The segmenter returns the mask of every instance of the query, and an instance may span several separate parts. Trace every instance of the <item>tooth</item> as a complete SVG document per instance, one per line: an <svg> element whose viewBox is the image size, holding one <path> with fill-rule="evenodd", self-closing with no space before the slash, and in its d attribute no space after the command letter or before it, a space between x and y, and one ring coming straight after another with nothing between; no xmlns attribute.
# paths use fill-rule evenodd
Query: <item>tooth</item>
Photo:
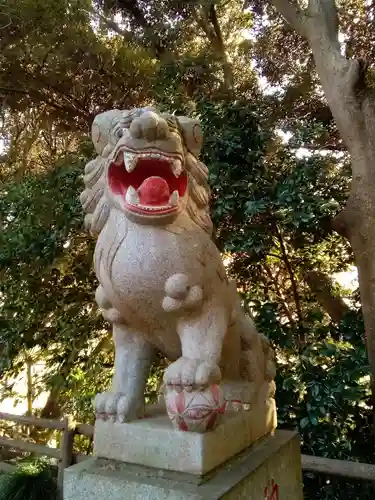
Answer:
<svg viewBox="0 0 375 500"><path fill-rule="evenodd" d="M130 173L135 169L137 161L137 155L133 154L134 153L125 152L124 155L124 161L126 170Z"/></svg>
<svg viewBox="0 0 375 500"><path fill-rule="evenodd" d="M179 198L179 194L177 190L174 190L170 197L169 201L169 205L174 206L176 206L178 204Z"/></svg>
<svg viewBox="0 0 375 500"><path fill-rule="evenodd" d="M120 152L117 156L114 162L116 166L122 166L122 165L124 162L124 156L122 152Z"/></svg>
<svg viewBox="0 0 375 500"><path fill-rule="evenodd" d="M140 200L136 190L133 186L129 186L126 192L126 202L131 205L138 205L140 202Z"/></svg>
<svg viewBox="0 0 375 500"><path fill-rule="evenodd" d="M179 177L182 171L182 165L181 160L177 159L174 159L171 164L171 168L173 173L175 176L175 177Z"/></svg>

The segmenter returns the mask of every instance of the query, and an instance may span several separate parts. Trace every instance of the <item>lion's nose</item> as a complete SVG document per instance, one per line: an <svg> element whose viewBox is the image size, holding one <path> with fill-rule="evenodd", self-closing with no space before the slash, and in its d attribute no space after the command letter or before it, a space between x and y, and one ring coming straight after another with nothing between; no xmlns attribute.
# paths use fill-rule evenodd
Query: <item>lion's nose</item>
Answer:
<svg viewBox="0 0 375 500"><path fill-rule="evenodd" d="M133 120L130 127L130 132L133 137L139 139L145 139L149 141L162 140L167 138L169 129L166 121L160 116L156 113L152 111L146 111L141 115Z"/></svg>

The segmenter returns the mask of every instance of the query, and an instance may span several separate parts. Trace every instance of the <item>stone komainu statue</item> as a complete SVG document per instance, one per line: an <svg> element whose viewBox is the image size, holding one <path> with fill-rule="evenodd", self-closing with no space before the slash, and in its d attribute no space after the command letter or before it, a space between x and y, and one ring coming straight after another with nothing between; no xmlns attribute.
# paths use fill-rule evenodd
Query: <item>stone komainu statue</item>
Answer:
<svg viewBox="0 0 375 500"><path fill-rule="evenodd" d="M267 340L257 332L251 319L242 312L235 285L228 280L220 254L211 238L212 227L208 206L209 200L208 169L198 158L202 143L201 129L198 120L163 113L147 108L128 111L114 110L100 114L94 119L92 137L98 156L87 164L84 177L85 189L80 198L86 214L85 224L97 241L94 262L99 284L96 293L96 301L104 316L112 325L115 350L115 367L111 391L97 395L95 403L97 416L123 422L142 416L144 409L144 389L155 352L159 349L171 362L163 375L166 386L189 391L203 388L221 381L248 381L249 404L261 399L273 398L275 370L273 352Z"/></svg>

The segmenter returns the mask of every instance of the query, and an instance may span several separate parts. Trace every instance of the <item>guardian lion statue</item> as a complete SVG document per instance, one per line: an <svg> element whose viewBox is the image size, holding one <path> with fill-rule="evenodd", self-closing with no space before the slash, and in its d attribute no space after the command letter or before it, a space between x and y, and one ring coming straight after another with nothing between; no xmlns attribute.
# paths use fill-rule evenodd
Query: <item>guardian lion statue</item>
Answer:
<svg viewBox="0 0 375 500"><path fill-rule="evenodd" d="M85 225L97 240L94 258L94 264L99 284L96 293L96 301L105 319L112 323L115 352L115 364L111 391L96 395L95 406L97 416L119 422L129 421L143 416L145 386L156 351L161 351L171 363L164 373L164 386L188 391L203 389L222 380L247 382L252 400L273 398L275 369L273 352L267 340L257 332L252 320L242 310L235 284L229 281L219 252L211 238L212 226L208 208L209 198L208 169L198 158L202 144L200 122L191 118L161 113L151 107L127 111L113 110L98 115L93 122L92 138L98 156L86 165L84 177L85 188L80 198L85 214Z"/></svg>

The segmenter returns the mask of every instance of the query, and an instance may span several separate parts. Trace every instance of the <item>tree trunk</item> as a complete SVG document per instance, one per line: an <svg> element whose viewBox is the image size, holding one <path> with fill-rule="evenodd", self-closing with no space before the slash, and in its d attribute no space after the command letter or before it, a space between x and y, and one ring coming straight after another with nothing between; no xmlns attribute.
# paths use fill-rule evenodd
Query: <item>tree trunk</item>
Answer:
<svg viewBox="0 0 375 500"><path fill-rule="evenodd" d="M335 294L332 288L332 283L330 277L323 273L318 271L310 271L304 273L303 276L310 289L315 296L317 300L335 323L339 323L350 310L341 297Z"/></svg>
<svg viewBox="0 0 375 500"><path fill-rule="evenodd" d="M365 326L367 348L373 379L375 382L375 192L375 183L373 179L363 182L359 180L353 182L350 198L348 205L345 211L345 228L352 246L358 269L359 284L362 308ZM369 161L366 168L369 170L374 167L374 161ZM367 148L371 149L373 145L369 144ZM355 168L353 164L353 173ZM375 121L375 113L373 118Z"/></svg>
<svg viewBox="0 0 375 500"><path fill-rule="evenodd" d="M374 104L364 91L358 92L357 85L363 77L361 73L361 66L358 61L349 61L343 58L335 60L324 55L322 44L312 41L311 45L324 92L342 137L351 156L353 177L349 199L340 219L352 247L358 271L360 293L366 333L366 342L373 380L375 380L375 224L375 172L373 171L375 163L375 140L374 127L375 119ZM330 50L328 45L324 51Z"/></svg>

